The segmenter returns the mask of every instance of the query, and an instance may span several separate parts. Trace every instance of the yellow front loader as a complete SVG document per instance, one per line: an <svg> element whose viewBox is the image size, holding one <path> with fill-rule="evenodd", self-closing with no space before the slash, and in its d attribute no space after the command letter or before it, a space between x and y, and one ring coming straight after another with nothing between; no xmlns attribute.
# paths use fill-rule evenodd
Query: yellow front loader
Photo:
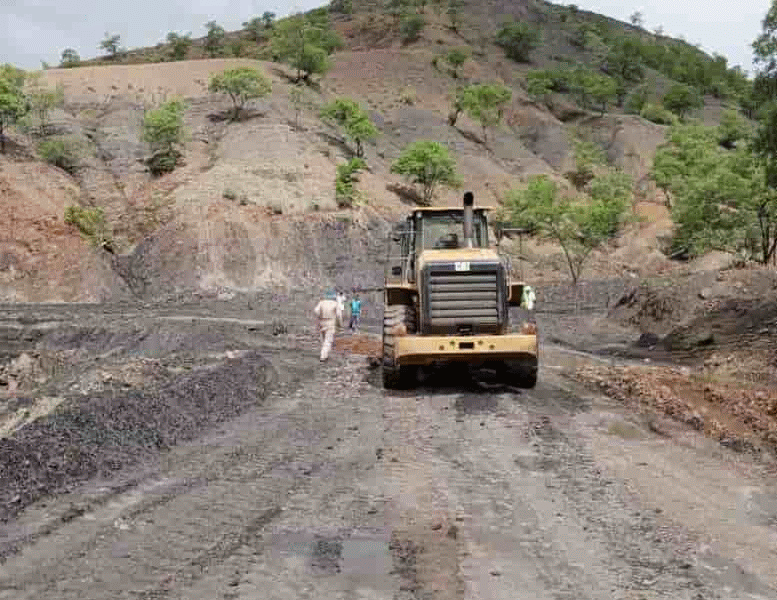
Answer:
<svg viewBox="0 0 777 600"><path fill-rule="evenodd" d="M488 208L475 208L472 192L466 192L462 208L416 208L394 231L390 239L384 289L383 380L385 388L407 387L415 382L417 367L453 362L497 368L521 387L534 387L537 379L538 361L538 343L535 323L527 322L511 323L510 306L519 306L524 284L512 281L508 261L489 245Z"/></svg>

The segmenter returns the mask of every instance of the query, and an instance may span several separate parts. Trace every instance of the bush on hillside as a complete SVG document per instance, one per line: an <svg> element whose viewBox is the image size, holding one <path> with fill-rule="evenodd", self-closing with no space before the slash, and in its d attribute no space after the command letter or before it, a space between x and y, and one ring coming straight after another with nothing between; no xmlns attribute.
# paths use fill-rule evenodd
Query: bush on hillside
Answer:
<svg viewBox="0 0 777 600"><path fill-rule="evenodd" d="M646 103L643 107L639 114L643 118L654 123L661 125L674 125L678 120L676 115L662 106L650 103Z"/></svg>
<svg viewBox="0 0 777 600"><path fill-rule="evenodd" d="M157 176L174 170L182 156L181 147L184 140L184 130L183 117L185 106L181 100L171 100L161 105L158 109L148 111L144 117L142 128L142 140L150 144L152 156L147 160L147 165L152 174Z"/></svg>
<svg viewBox="0 0 777 600"><path fill-rule="evenodd" d="M353 158L346 163L337 166L336 171L335 194L338 207L343 208L350 208L354 206L360 198L360 195L354 186L354 182L358 182L358 172L364 170L367 166L366 162L360 158Z"/></svg>
<svg viewBox="0 0 777 600"><path fill-rule="evenodd" d="M77 173L85 154L84 146L77 139L67 136L54 136L41 142L38 147L38 152L41 158L46 162L62 169L73 176Z"/></svg>
<svg viewBox="0 0 777 600"><path fill-rule="evenodd" d="M541 35L538 28L526 22L518 21L504 24L497 34L495 42L503 49L507 57L517 62L529 62L530 58L530 52L538 46L541 40Z"/></svg>
<svg viewBox="0 0 777 600"><path fill-rule="evenodd" d="M420 37L420 35L426 24L422 15L418 14L408 14L403 17L400 22L400 37L403 43L408 44L417 41Z"/></svg>
<svg viewBox="0 0 777 600"><path fill-rule="evenodd" d="M103 210L99 207L91 208L84 208L77 206L70 206L65 209L64 218L65 223L73 226L77 228L79 232L92 246L113 252L113 243L105 217Z"/></svg>

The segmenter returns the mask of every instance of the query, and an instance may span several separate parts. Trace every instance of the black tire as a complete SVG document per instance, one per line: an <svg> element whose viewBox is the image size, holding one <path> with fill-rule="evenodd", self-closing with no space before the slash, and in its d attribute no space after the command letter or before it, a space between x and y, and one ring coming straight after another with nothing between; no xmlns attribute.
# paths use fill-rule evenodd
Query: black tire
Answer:
<svg viewBox="0 0 777 600"><path fill-rule="evenodd" d="M509 378L514 382L517 387L528 389L535 388L538 376L538 359L534 358L521 361L517 363L507 365L507 370L509 374Z"/></svg>
<svg viewBox="0 0 777 600"><path fill-rule="evenodd" d="M386 389L400 389L410 387L414 382L416 370L409 366L402 366L395 363L394 356L394 342L397 331L403 328L407 334L414 334L416 330L416 312L414 306L402 305L384 306L383 341L383 384Z"/></svg>

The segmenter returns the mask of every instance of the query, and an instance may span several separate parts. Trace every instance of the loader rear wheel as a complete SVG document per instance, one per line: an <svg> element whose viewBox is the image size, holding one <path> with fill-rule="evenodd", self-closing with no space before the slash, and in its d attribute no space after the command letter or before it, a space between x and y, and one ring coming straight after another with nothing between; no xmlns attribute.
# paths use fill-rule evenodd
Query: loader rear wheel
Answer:
<svg viewBox="0 0 777 600"><path fill-rule="evenodd" d="M416 373L416 369L409 366L403 366L396 363L394 356L395 340L398 335L416 333L416 312L414 306L404 305L385 305L384 310L383 339L383 384L386 389L400 389L409 387L413 384Z"/></svg>

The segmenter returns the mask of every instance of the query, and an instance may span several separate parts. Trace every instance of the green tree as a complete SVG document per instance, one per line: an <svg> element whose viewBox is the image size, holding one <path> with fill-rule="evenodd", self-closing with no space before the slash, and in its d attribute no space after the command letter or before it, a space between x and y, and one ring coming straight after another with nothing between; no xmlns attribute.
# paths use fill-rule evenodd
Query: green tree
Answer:
<svg viewBox="0 0 777 600"><path fill-rule="evenodd" d="M389 15L393 17L395 26L401 18L408 13L410 2L409 0L386 0L385 7Z"/></svg>
<svg viewBox="0 0 777 600"><path fill-rule="evenodd" d="M166 40L170 47L170 58L175 61L184 60L192 43L190 32L186 34L181 34L172 31L167 34Z"/></svg>
<svg viewBox="0 0 777 600"><path fill-rule="evenodd" d="M99 48L107 53L110 59L115 59L122 50L120 47L120 34L114 34L112 35L106 32L105 37L100 44Z"/></svg>
<svg viewBox="0 0 777 600"><path fill-rule="evenodd" d="M500 84L475 84L465 87L461 96L460 106L471 118L479 123L483 132L483 142L487 145L487 128L499 125L502 120L505 108L512 98L512 91Z"/></svg>
<svg viewBox="0 0 777 600"><path fill-rule="evenodd" d="M259 16L255 16L248 21L243 23L243 28L248 34L249 38L255 42L260 43L267 39L272 26L272 21L269 27L268 26L263 18Z"/></svg>
<svg viewBox="0 0 777 600"><path fill-rule="evenodd" d="M629 19L631 24L635 27L639 28L643 28L644 24L644 17L642 12L638 10L630 15Z"/></svg>
<svg viewBox="0 0 777 600"><path fill-rule="evenodd" d="M676 84L671 87L663 97L663 104L667 109L676 114L681 118L685 118L686 115L693 110L697 110L703 107L703 101L699 93L694 89L686 85L680 84Z"/></svg>
<svg viewBox="0 0 777 600"><path fill-rule="evenodd" d="M330 67L328 56L336 50L342 48L343 44L342 38L332 30L327 16L319 17L312 15L297 14L282 20L275 27L272 40L272 48L274 59L288 63L291 67L297 70L297 81L303 80L309 81L311 76L315 74L323 75Z"/></svg>
<svg viewBox="0 0 777 600"><path fill-rule="evenodd" d="M237 120L247 101L253 99L267 96L271 91L271 84L264 74L256 69L249 67L240 67L226 70L212 75L209 82L209 92L228 94L233 103L233 119Z"/></svg>
<svg viewBox="0 0 777 600"><path fill-rule="evenodd" d="M406 177L413 183L422 186L422 204L430 205L437 186L442 185L447 187L456 188L460 187L462 181L456 171L454 159L450 155L446 147L437 142L421 140L412 143L405 148L397 159L391 166L390 172Z"/></svg>
<svg viewBox="0 0 777 600"><path fill-rule="evenodd" d="M425 20L421 14L405 14L400 21L400 37L403 43L408 44L417 41L420 37L420 35L425 26Z"/></svg>
<svg viewBox="0 0 777 600"><path fill-rule="evenodd" d="M572 201L560 194L557 185L545 176L532 176L524 188L510 190L504 197L504 208L508 221L515 226L528 229L540 235L551 238L559 244L564 254L573 284L576 285L580 279L585 262L593 250L599 247L614 234L623 212L623 205L610 199L596 199L586 202L580 200Z"/></svg>
<svg viewBox="0 0 777 600"><path fill-rule="evenodd" d="M670 195L672 216L676 226L673 238L673 250L685 252L693 256L712 249L746 253L766 264L773 256L777 242L777 196L770 182L775 176L767 160L744 145L729 151L719 144L719 133L716 128L699 125L676 125L670 131L667 142L659 148L654 159L653 176L657 184ZM766 123L756 136L755 149L760 152L769 137L774 135Z"/></svg>
<svg viewBox="0 0 777 600"><path fill-rule="evenodd" d="M62 51L61 57L60 68L71 68L80 65L80 56L73 48L67 48Z"/></svg>
<svg viewBox="0 0 777 600"><path fill-rule="evenodd" d="M157 109L148 111L144 117L141 136L143 141L149 143L152 155L147 163L153 175L160 175L174 170L182 156L181 150L184 140L184 127L183 118L185 107L184 103L177 98L164 103Z"/></svg>
<svg viewBox="0 0 777 600"><path fill-rule="evenodd" d="M379 133L377 127L373 124L368 115L355 101L347 98L339 98L326 105L321 112L322 119L334 123L343 129L347 137L351 139L356 145L356 158L363 158L363 143L376 138Z"/></svg>
<svg viewBox="0 0 777 600"><path fill-rule="evenodd" d="M445 53L445 59L452 68L451 75L454 79L458 79L460 70L469 58L469 48L455 48Z"/></svg>
<svg viewBox="0 0 777 600"><path fill-rule="evenodd" d="M505 23L498 32L496 38L496 44L502 47L507 57L517 62L529 62L530 58L530 52L540 44L541 36L539 29L535 26L523 21L515 21L510 23Z"/></svg>
<svg viewBox="0 0 777 600"><path fill-rule="evenodd" d="M23 93L22 87L24 79L24 73L8 65L4 65L0 70L0 153L5 153L5 133L8 126L14 123L28 113L29 109L29 104ZM18 74L21 73L21 82Z"/></svg>
<svg viewBox="0 0 777 600"><path fill-rule="evenodd" d="M206 34L204 42L204 48L210 57L215 57L220 55L223 53L225 41L226 33L223 27L219 25L216 21L212 20L203 25L206 29Z"/></svg>
<svg viewBox="0 0 777 600"><path fill-rule="evenodd" d="M262 21L266 29L271 30L274 26L276 14L271 11L265 11L262 15Z"/></svg>

